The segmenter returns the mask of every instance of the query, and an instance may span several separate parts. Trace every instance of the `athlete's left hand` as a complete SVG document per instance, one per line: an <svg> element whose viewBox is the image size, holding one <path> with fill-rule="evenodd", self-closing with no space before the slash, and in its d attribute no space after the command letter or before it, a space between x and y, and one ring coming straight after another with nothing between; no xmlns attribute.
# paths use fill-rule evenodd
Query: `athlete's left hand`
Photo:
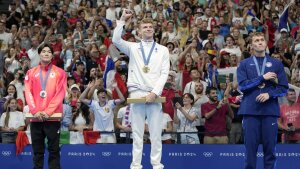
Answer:
<svg viewBox="0 0 300 169"><path fill-rule="evenodd" d="M268 100L269 98L269 94L267 93L263 93L261 94L256 97L256 101L259 102L263 103L264 102Z"/></svg>

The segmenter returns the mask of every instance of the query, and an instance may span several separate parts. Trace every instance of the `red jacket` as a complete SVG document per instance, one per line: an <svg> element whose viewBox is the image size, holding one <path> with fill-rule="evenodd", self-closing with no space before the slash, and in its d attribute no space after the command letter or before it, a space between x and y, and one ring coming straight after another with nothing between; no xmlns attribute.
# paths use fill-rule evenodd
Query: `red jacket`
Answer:
<svg viewBox="0 0 300 169"><path fill-rule="evenodd" d="M49 76L46 87L47 96L43 99L40 95L42 88L40 82L40 70L42 67L43 78L45 81L46 74L51 64L50 64L46 66L40 65L28 70L24 80L25 84L25 94L27 105L28 103L30 113L35 114L38 112L45 112L50 116L54 113L63 113L63 101L66 92L67 84L66 72L60 68L52 64L52 69Z"/></svg>
<svg viewBox="0 0 300 169"><path fill-rule="evenodd" d="M169 114L172 119L174 118L174 110L173 99L176 95L177 92L180 96L182 94L177 91L171 88L172 89L164 88L162 92L162 96L165 97L166 97L166 101L167 102L163 103L163 111L168 114Z"/></svg>

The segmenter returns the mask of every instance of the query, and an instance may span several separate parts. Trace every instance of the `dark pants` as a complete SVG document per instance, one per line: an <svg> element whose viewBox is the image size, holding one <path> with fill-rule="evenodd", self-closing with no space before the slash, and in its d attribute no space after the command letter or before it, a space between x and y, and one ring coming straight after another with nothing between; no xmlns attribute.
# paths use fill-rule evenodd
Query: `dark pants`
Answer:
<svg viewBox="0 0 300 169"><path fill-rule="evenodd" d="M277 121L278 117L272 116L246 116L243 118L244 140L244 141L246 149L246 154L245 152L246 158L245 169L256 169L257 156L257 152L259 144L261 143L263 147L264 159L264 169L274 169L275 167L276 162L275 149L277 142L277 136L278 128Z"/></svg>
<svg viewBox="0 0 300 169"><path fill-rule="evenodd" d="M32 122L30 127L31 131L32 146L34 155L33 158L34 165L34 169L43 169L44 160L45 144L45 138L47 138L48 146L49 157L48 162L49 169L60 169L60 149L59 145L60 131L59 133L60 126L60 122Z"/></svg>
<svg viewBox="0 0 300 169"><path fill-rule="evenodd" d="M132 144L133 142L132 138L129 139L129 140L125 137L121 137L120 136L119 143L124 144Z"/></svg>
<svg viewBox="0 0 300 169"><path fill-rule="evenodd" d="M204 140L204 134L205 130L204 126L196 126L196 127L198 131L198 135L197 133L200 143L201 144L203 144Z"/></svg>

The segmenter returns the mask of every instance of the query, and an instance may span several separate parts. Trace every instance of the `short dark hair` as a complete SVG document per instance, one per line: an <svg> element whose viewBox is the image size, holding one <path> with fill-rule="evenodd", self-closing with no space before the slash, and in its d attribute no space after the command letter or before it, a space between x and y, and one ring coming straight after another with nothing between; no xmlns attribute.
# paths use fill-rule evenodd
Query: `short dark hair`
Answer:
<svg viewBox="0 0 300 169"><path fill-rule="evenodd" d="M230 35L227 35L224 37L224 41L228 40L226 39L230 37L234 42L235 40L233 36L229 34Z"/></svg>
<svg viewBox="0 0 300 169"><path fill-rule="evenodd" d="M198 71L200 74L200 72L197 67L192 67L189 72L190 76L192 74L190 73L194 70Z"/></svg>
<svg viewBox="0 0 300 169"><path fill-rule="evenodd" d="M217 88L213 87L207 87L206 89L206 93L205 91L206 95L210 94L210 93L212 90L217 91Z"/></svg>
<svg viewBox="0 0 300 169"><path fill-rule="evenodd" d="M296 92L295 89L291 88L290 89L289 87L288 92Z"/></svg>
<svg viewBox="0 0 300 169"><path fill-rule="evenodd" d="M50 44L46 43L44 44L38 48L38 54L40 54L42 50L46 47L48 47L51 51L52 55L54 53L53 49Z"/></svg>
<svg viewBox="0 0 300 169"><path fill-rule="evenodd" d="M103 88L102 88L97 91L97 95L99 95L99 93L103 93L103 92L107 94L107 91Z"/></svg>
<svg viewBox="0 0 300 169"><path fill-rule="evenodd" d="M185 20L187 22L189 21L184 17L180 19L180 21Z"/></svg>

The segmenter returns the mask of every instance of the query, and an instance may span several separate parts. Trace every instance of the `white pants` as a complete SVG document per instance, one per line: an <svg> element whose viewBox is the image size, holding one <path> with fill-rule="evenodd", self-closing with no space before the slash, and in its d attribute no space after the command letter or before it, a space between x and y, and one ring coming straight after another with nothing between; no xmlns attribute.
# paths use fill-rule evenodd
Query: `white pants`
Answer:
<svg viewBox="0 0 300 169"><path fill-rule="evenodd" d="M133 169L141 169L142 167L141 163L142 159L143 143L143 139L145 123L145 119L147 116L147 122L148 122L151 144L150 161L154 169L163 169L164 166L161 164L162 148L161 136L162 130L163 116L162 107L161 103L156 103L144 104L136 103L131 105L130 113L132 122L131 121L132 131L133 143L132 158L132 162L130 168ZM140 98L146 96L150 92L139 91L135 91L129 94L131 98Z"/></svg>

